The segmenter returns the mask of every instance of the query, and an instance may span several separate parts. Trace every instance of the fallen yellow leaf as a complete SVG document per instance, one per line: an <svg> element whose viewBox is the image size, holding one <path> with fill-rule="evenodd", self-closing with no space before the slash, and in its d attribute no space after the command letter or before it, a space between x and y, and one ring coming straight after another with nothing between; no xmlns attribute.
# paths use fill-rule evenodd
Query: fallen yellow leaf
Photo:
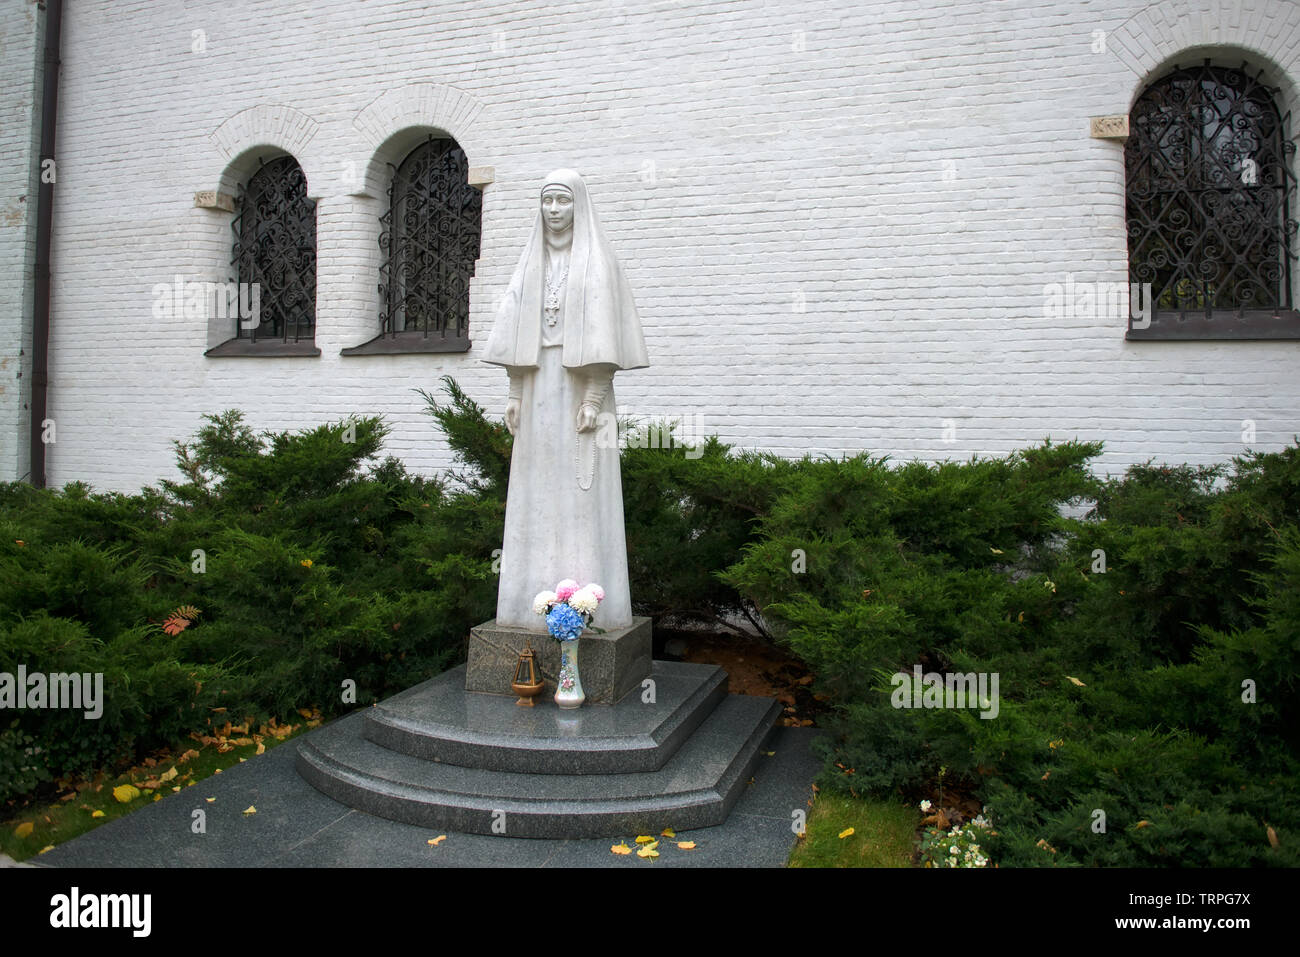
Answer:
<svg viewBox="0 0 1300 957"><path fill-rule="evenodd" d="M250 804L250 807L241 812L245 815L249 815L257 813L256 807Z"/></svg>
<svg viewBox="0 0 1300 957"><path fill-rule="evenodd" d="M642 858L649 859L656 858L659 856L659 852L654 849L655 845L645 845L637 851L637 855Z"/></svg>
<svg viewBox="0 0 1300 957"><path fill-rule="evenodd" d="M662 837L672 838L676 836L675 833L671 827L664 829L661 833Z"/></svg>
<svg viewBox="0 0 1300 957"><path fill-rule="evenodd" d="M1086 687L1085 683L1078 679L1072 676L1067 675L1066 678L1075 685L1081 687Z"/></svg>
<svg viewBox="0 0 1300 957"><path fill-rule="evenodd" d="M38 854L43 854L49 851L54 849L55 845L50 844L46 846L39 851Z"/></svg>
<svg viewBox="0 0 1300 957"><path fill-rule="evenodd" d="M255 754L258 755L265 753L266 749L264 742L258 742L257 747Z"/></svg>
<svg viewBox="0 0 1300 957"><path fill-rule="evenodd" d="M617 855L626 855L631 853L631 848L625 843L621 843L616 845L611 846L611 852Z"/></svg>
<svg viewBox="0 0 1300 957"><path fill-rule="evenodd" d="M105 811L97 809L92 812L92 818L101 818L105 816Z"/></svg>
<svg viewBox="0 0 1300 957"><path fill-rule="evenodd" d="M26 838L31 834L34 828L34 823L29 821L21 823L15 828L14 834L20 838Z"/></svg>
<svg viewBox="0 0 1300 957"><path fill-rule="evenodd" d="M205 798L206 803L211 803L215 802L216 798L214 797L209 797Z"/></svg>
<svg viewBox="0 0 1300 957"><path fill-rule="evenodd" d="M648 836L637 836L635 839L635 843L643 845L655 842L655 838Z"/></svg>
<svg viewBox="0 0 1300 957"><path fill-rule="evenodd" d="M438 846L441 842L446 841L447 835L443 834L433 839L428 840L427 843L432 846Z"/></svg>
<svg viewBox="0 0 1300 957"><path fill-rule="evenodd" d="M1273 847L1276 848L1280 846L1280 842L1275 830L1272 826L1268 826L1266 831L1269 844Z"/></svg>
<svg viewBox="0 0 1300 957"><path fill-rule="evenodd" d="M683 842L677 842L677 848L684 850L692 850L696 848L695 842L691 841L687 841Z"/></svg>
<svg viewBox="0 0 1300 957"><path fill-rule="evenodd" d="M843 839L854 834L855 830L852 826L839 833L838 838Z"/></svg>
<svg viewBox="0 0 1300 957"><path fill-rule="evenodd" d="M129 784L124 784L114 788L112 792L116 800L121 803L127 803L141 795L140 790L134 786Z"/></svg>
<svg viewBox="0 0 1300 957"><path fill-rule="evenodd" d="M1146 820L1143 820L1136 823L1135 827L1139 829L1144 828L1150 826L1150 822Z"/></svg>
<svg viewBox="0 0 1300 957"><path fill-rule="evenodd" d="M159 782L167 782L172 780L178 776L178 772L175 766L173 766L167 771L159 775Z"/></svg>
<svg viewBox="0 0 1300 957"><path fill-rule="evenodd" d="M155 794L153 799L155 802L161 800L162 796L161 794Z"/></svg>

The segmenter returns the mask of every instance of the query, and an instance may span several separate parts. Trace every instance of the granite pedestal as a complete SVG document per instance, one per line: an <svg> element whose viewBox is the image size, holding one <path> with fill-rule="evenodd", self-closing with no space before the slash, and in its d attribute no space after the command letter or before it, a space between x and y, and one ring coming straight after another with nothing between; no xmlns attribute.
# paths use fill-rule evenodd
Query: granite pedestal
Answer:
<svg viewBox="0 0 1300 957"><path fill-rule="evenodd" d="M611 705L563 711L544 696L534 708L518 707L513 697L466 691L468 669L462 666L321 729L298 746L297 769L316 789L356 809L401 822L452 831L531 838L589 838L721 825L742 793L781 709L774 699L727 694L726 672L713 665L650 661L643 693L623 695Z"/></svg>
<svg viewBox="0 0 1300 957"><path fill-rule="evenodd" d="M652 659L652 631L650 618L639 617L627 628L610 630L602 634L584 633L579 640L578 667L587 705L613 705L635 688L650 674ZM560 661L559 644L547 634L543 626L537 631L499 626L494 619L471 629L465 680L465 691L516 697L510 689L521 652L531 643L537 666L546 683L542 697L554 696Z"/></svg>

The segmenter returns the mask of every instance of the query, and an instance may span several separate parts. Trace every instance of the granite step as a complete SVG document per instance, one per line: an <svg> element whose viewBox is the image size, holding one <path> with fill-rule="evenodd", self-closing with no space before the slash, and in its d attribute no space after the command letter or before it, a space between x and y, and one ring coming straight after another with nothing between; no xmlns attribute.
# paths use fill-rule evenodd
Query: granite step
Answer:
<svg viewBox="0 0 1300 957"><path fill-rule="evenodd" d="M356 809L385 818L437 830L528 838L593 838L655 833L668 826L683 830L721 825L747 785L765 740L781 711L774 699L727 694L669 760L658 770L607 774L535 774L473 768L429 761L385 748L363 736L365 712L351 714L319 730L298 746L297 765L300 774L321 792Z"/></svg>
<svg viewBox="0 0 1300 957"><path fill-rule="evenodd" d="M425 760L485 770L554 774L631 773L661 769L727 694L727 672L715 665L659 661L652 663L653 701L638 686L614 705L593 705L570 711L560 710L551 699L541 698L535 707L518 707L515 696L466 693L463 665L386 700L365 712L363 735L384 748Z"/></svg>

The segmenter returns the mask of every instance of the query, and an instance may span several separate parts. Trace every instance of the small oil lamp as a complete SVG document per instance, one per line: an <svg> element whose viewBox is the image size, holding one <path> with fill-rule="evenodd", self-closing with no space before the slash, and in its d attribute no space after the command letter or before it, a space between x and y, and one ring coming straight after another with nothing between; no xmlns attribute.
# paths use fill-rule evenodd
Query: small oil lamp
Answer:
<svg viewBox="0 0 1300 957"><path fill-rule="evenodd" d="M520 653L514 680L511 685L512 691L519 696L516 705L531 707L535 705L534 698L541 693L545 685L544 681L537 674L534 651L531 647L531 640L526 640L526 649Z"/></svg>

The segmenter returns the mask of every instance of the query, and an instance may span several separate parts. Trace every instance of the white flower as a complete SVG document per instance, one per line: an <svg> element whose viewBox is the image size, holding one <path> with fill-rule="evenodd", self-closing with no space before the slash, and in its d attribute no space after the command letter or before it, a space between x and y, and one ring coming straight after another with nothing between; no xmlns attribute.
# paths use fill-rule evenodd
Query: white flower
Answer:
<svg viewBox="0 0 1300 957"><path fill-rule="evenodd" d="M929 800L923 800L920 804L920 809L924 812L928 813L931 809L932 805Z"/></svg>
<svg viewBox="0 0 1300 957"><path fill-rule="evenodd" d="M959 848L955 846L950 848L950 853L953 855L959 855Z"/></svg>
<svg viewBox="0 0 1300 957"><path fill-rule="evenodd" d="M568 604L577 611L584 614L593 614L596 610L599 602L594 593L585 588L583 588L573 594L568 600Z"/></svg>
<svg viewBox="0 0 1300 957"><path fill-rule="evenodd" d="M548 606L557 600L556 592L551 591L543 591L538 593L533 602L533 613L540 615L547 614Z"/></svg>

